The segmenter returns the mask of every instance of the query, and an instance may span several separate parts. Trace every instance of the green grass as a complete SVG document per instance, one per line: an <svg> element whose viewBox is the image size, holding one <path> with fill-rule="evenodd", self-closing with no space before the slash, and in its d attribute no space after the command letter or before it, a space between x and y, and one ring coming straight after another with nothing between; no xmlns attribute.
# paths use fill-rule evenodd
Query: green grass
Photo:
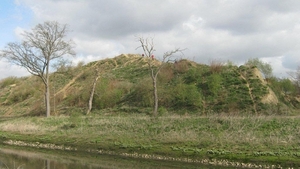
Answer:
<svg viewBox="0 0 300 169"><path fill-rule="evenodd" d="M89 149L96 149L111 150L117 152L133 152L162 155L176 157L187 157L197 159L209 158L226 159L231 159L242 161L274 162L274 159L278 159L276 163L284 164L284 159L294 163L300 164L299 156L300 156L300 117L269 117L265 116L253 117L240 117L216 116L210 117L184 116L172 115L155 118L144 115L126 114L105 115L100 115L87 116L57 117L46 118L34 117L26 117L4 120L0 122L0 140L19 140L27 142L54 143L53 144L77 147L82 150Z"/></svg>
<svg viewBox="0 0 300 169"><path fill-rule="evenodd" d="M168 111L175 111L179 114L187 113L204 115L225 113L230 114L262 114L266 115L283 114L295 114L300 104L297 98L293 95L287 97L283 95L278 80L274 79L272 83L264 84L263 80L259 79L256 68L245 66L227 66L217 62L211 65L204 65L183 59L173 63L168 63L161 70L157 79L157 85L159 101L159 105ZM151 108L153 104L153 89L152 82L146 59L139 55L129 54L123 54L117 57L88 63L88 64L69 68L65 71L52 73L50 76L50 96L51 108L54 115L69 115L73 113L71 109L81 110L82 114L87 108L89 98L92 86L98 70L100 76L96 86L93 103L93 111L100 111L104 109L114 109L125 106L137 109L142 109ZM31 76L26 78L19 78L11 77L0 81L0 114L13 116L28 115L43 115L44 111L44 86L42 82L38 77ZM268 86L272 88L280 101L280 107L274 102L266 104L262 101L269 92Z"/></svg>

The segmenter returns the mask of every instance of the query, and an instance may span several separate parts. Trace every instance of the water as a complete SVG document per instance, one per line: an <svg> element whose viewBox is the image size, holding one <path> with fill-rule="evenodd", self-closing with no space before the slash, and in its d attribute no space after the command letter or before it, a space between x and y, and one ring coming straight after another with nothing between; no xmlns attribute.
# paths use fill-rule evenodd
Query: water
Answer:
<svg viewBox="0 0 300 169"><path fill-rule="evenodd" d="M95 154L79 153L58 151L38 150L26 150L3 148L0 147L0 169L153 169L207 169L211 169L216 168L221 169L221 167L211 166L204 166L200 164L192 164L177 162L158 161L152 160L136 159L128 158L124 158L117 156L111 156Z"/></svg>

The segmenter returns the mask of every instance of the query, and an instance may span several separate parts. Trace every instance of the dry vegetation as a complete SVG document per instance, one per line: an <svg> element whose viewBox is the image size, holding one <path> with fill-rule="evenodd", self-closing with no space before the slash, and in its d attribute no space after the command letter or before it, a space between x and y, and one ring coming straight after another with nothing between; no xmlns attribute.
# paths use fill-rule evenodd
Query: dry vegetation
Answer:
<svg viewBox="0 0 300 169"><path fill-rule="evenodd" d="M156 119L143 115L117 116L108 116L104 115L102 116L84 117L80 116L76 117L53 117L49 119L39 118L19 118L5 121L0 123L0 127L1 131L9 132L19 134L33 134L38 133L42 135L47 135L58 134L82 140L89 137L90 141L101 136L103 141L112 139L117 142L122 142L130 144L148 143L167 144L179 144L184 142L200 148L211 148L215 146L224 148L232 146L230 150L235 147L237 151L244 145L248 144L249 148L256 147L257 151L267 149L273 146L275 147L279 145L291 147L298 149L300 125L300 119L297 117L271 117L267 116L251 117L238 117L218 116L206 117L184 116L174 115L161 117Z"/></svg>
<svg viewBox="0 0 300 169"><path fill-rule="evenodd" d="M209 117L184 115L186 116L173 115L163 116L155 119L145 115L120 114L108 115L105 113L97 116L81 116L41 118L38 117L9 119L0 122L0 136L1 140L22 140L28 142L50 143L58 145L73 146L81 148L94 148L126 152L151 153L178 157L179 156L188 156L198 159L211 157L226 158L230 157L239 160L252 159L262 161L271 161L275 158L289 159L289 161L297 163L300 152L299 142L300 138L300 117L294 117L263 116L251 117L246 117L238 116L234 117L222 116L213 116ZM279 160L280 163L285 163Z"/></svg>
<svg viewBox="0 0 300 169"><path fill-rule="evenodd" d="M240 66L214 61L209 65L198 64L194 62L183 59L164 65L158 77L159 106L157 119L149 116L153 104L152 89L146 59L139 55L127 54L111 59L106 59L75 67L70 67L64 71L56 72L51 75L51 92L52 118L43 118L39 115L44 115L43 87L36 77L15 78L11 77L0 81L0 141L18 140L26 142L64 145L81 149L100 149L124 153L133 152L180 157L229 159L245 161L252 160L283 163L287 160L298 164L300 155L300 124L299 111L300 105L293 88L287 88L283 82L291 85L291 82L274 78L269 79L268 83L261 77L256 67L244 65ZM96 84L91 116L84 116L86 111L92 85L96 75L95 70L100 70L100 77ZM161 62L156 59L157 66Z"/></svg>
<svg viewBox="0 0 300 169"><path fill-rule="evenodd" d="M282 91L281 81L271 79L267 84L262 78L257 68L243 65L239 67L232 64L228 64L215 60L211 61L210 65L199 64L185 59L174 60L174 63L167 63L161 70L158 76L159 109L159 113L163 113L169 111L179 114L192 113L200 115L207 115L224 113L231 114L240 114L244 115L257 114L272 115L277 114L296 114L300 103L292 94L289 90ZM153 104L152 93L153 87L147 66L147 59L140 55L130 54L123 54L114 58L96 61L83 65L81 64L75 67L65 67L64 65L51 75L51 92L50 96L52 115L69 115L75 113L79 113L83 114L86 112L93 82L95 78L96 74L95 70L99 70L100 76L95 88L92 113L96 113L104 109L119 109L120 111L125 107L130 107L132 112L136 112L136 109L145 110L149 111ZM35 77L17 78L11 77L0 81L0 115L10 116L33 115L43 115L45 110L44 108L43 87L42 83ZM159 65L159 60L154 61Z"/></svg>

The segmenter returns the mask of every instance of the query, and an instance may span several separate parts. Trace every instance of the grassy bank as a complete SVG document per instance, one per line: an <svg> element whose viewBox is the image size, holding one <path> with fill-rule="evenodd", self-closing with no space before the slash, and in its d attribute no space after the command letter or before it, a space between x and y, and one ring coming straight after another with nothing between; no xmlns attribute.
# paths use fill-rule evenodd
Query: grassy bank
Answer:
<svg viewBox="0 0 300 169"><path fill-rule="evenodd" d="M177 158L206 159L223 159L235 161L262 163L268 162L285 166L300 165L300 117L292 117L288 116L284 117L269 116L247 117L239 117L220 116L202 117L189 115L185 116L171 115L154 118L144 115L131 114L123 115L118 114L110 115L100 114L102 115L82 116L64 116L47 118L37 117L23 117L0 120L0 136L1 142L12 140L16 140L40 144L51 143L57 145L62 145L71 147L75 147L79 150L85 150L90 149L97 150L110 151L122 153L133 153L159 155Z"/></svg>

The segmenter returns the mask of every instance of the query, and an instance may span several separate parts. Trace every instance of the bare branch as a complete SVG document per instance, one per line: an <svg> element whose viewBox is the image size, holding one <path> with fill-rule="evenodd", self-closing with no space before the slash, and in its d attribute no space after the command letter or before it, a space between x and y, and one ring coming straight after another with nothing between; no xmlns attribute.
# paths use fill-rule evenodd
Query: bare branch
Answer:
<svg viewBox="0 0 300 169"><path fill-rule="evenodd" d="M65 36L68 31L66 25L61 25L57 22L53 21L54 22L46 22L42 24L39 24L35 27L29 32L22 33L23 39L23 43L9 43L1 52L0 57L5 58L10 62L17 65L21 66L27 69L27 71L33 75L37 76L41 78L45 86L45 92L47 113L47 117L50 116L50 110L49 75L49 71L50 61L61 57L64 55L76 55L72 49L74 44L73 41L69 40L68 41L64 40Z"/></svg>
<svg viewBox="0 0 300 169"><path fill-rule="evenodd" d="M157 77L161 69L169 60L167 61L165 61L175 54L179 52L182 53L183 50L179 48L176 49L171 51L165 52L164 54L160 65L155 64L155 59L152 57L155 50L153 40L153 38L148 38L138 37L138 40L140 44L140 46L135 49L137 49L142 48L145 55L147 59L148 68L149 68L153 86L153 94L154 102L153 115L155 116L157 115L158 107L158 102L157 83Z"/></svg>

